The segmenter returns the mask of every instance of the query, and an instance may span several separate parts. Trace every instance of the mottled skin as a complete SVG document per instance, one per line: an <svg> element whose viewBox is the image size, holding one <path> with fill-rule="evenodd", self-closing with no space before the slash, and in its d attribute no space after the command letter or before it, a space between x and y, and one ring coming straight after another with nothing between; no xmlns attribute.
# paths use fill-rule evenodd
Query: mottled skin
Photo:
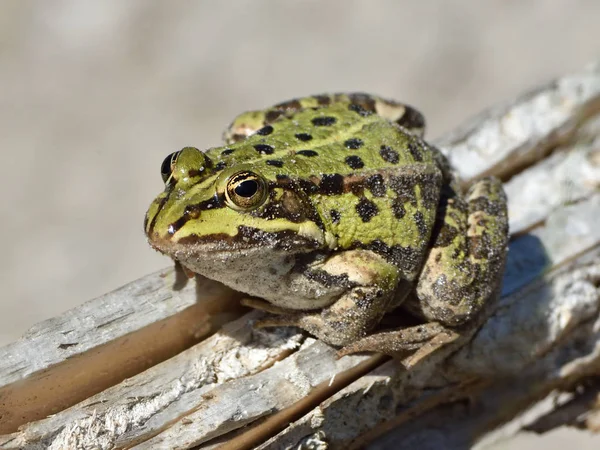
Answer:
<svg viewBox="0 0 600 450"><path fill-rule="evenodd" d="M246 303L278 315L262 322L263 326L296 325L332 345L345 346L340 354L368 350L397 355L421 347L449 329L470 323L486 303L496 299L505 259L508 236L506 201L500 182L492 178L480 179L463 195L443 155L420 138L425 125L421 114L408 106L363 94L338 94L309 97L283 103L266 110L245 113L237 117L225 133L226 146L210 149L204 153L189 147L167 158L162 168L166 188L149 207L144 228L151 245L188 269L259 298ZM373 332L385 313L401 305L422 321L421 325L390 332Z"/></svg>

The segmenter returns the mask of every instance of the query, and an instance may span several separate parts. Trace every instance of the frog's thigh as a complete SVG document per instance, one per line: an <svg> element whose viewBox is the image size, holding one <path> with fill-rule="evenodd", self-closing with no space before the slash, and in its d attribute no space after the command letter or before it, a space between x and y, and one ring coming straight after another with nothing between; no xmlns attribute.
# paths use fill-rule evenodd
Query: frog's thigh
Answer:
<svg viewBox="0 0 600 450"><path fill-rule="evenodd" d="M487 299L495 295L502 276L508 238L508 227L505 197L500 182L491 178L476 182L468 192L466 203L459 198L449 198L445 218L428 257L416 289L418 301L412 301L405 306L430 321L422 325L372 334L338 351L339 356L364 351L375 351L394 356L404 356L408 351L417 350L410 358L409 365L457 338L459 333L449 328L463 323L481 309Z"/></svg>
<svg viewBox="0 0 600 450"><path fill-rule="evenodd" d="M286 314L260 321L257 326L296 326L303 329L327 343L334 345L345 345L363 337L378 324L394 297L399 278L398 269L373 252L364 250L353 250L340 253L328 259L319 269L322 273L326 273L333 279L338 276L347 275L349 285L347 290L331 305L316 311Z"/></svg>
<svg viewBox="0 0 600 450"><path fill-rule="evenodd" d="M466 202L458 198L449 198L444 221L429 254L418 282L416 290L418 302L410 306L429 321L438 321L445 325L456 326L464 323L481 310L486 301L497 296L502 278L508 238L508 222L505 196L500 181L494 178L485 178L473 184L467 193Z"/></svg>

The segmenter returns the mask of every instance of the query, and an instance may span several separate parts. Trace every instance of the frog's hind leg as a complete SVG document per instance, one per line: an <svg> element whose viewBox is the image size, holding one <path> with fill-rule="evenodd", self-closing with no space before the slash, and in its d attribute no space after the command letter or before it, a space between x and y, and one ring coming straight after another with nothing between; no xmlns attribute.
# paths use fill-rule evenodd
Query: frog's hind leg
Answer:
<svg viewBox="0 0 600 450"><path fill-rule="evenodd" d="M466 197L467 204L452 192L446 196L447 200L442 222L419 279L416 290L418 301L406 305L429 321L437 321L448 326L459 326L472 320L484 307L496 300L499 295L508 245L508 220L506 198L500 180L490 177L478 181L471 186Z"/></svg>
<svg viewBox="0 0 600 450"><path fill-rule="evenodd" d="M265 308L267 312L278 314L258 321L255 326L261 328L265 327L294 326L302 329L321 340L331 345L340 346L350 343L366 336L370 330L376 326L382 317L391 295L385 294L379 289L375 287L352 288L349 293L345 294L332 305L318 311L300 312L288 310L285 314L270 307Z"/></svg>
<svg viewBox="0 0 600 450"><path fill-rule="evenodd" d="M476 182L470 189L464 202L451 187L443 195L441 215L443 219L435 232L433 243L417 285L415 298L405 303L405 307L428 322L420 326L372 334L351 344L340 351L339 356L364 351L376 351L395 356L404 356L410 350L419 349L411 359L415 360L454 340L462 329L451 329L471 322L475 328L479 325L473 318L492 300L498 296L504 264L508 239L508 223L505 196L499 181L492 177Z"/></svg>
<svg viewBox="0 0 600 450"><path fill-rule="evenodd" d="M367 250L350 250L331 257L312 274L319 272L323 278L325 273L334 274L344 274L352 286L329 306L318 310L301 312L275 307L259 300L253 300L247 305L278 314L255 323L259 327L288 326L297 326L329 344L339 346L347 345L364 337L379 324L383 315L388 311L392 302L396 302L398 297L407 294L412 289L409 282L399 282L400 276L396 267L379 255Z"/></svg>

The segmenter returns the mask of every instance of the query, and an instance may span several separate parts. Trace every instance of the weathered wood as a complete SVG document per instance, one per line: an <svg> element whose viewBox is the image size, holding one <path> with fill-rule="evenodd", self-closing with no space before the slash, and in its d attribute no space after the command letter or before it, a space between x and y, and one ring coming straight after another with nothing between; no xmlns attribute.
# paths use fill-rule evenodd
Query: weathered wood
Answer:
<svg viewBox="0 0 600 450"><path fill-rule="evenodd" d="M517 100L493 107L477 116L435 142L441 149L445 151L451 162L465 180L489 174L493 174L505 179L525 167L538 161L558 145L569 141L584 121L598 113L600 106L600 63L594 63L581 72L566 76L524 94Z"/></svg>
<svg viewBox="0 0 600 450"><path fill-rule="evenodd" d="M333 349L292 329L254 330L251 325L262 313L252 311L197 344L193 339L195 320L208 334L207 317L238 316L234 306L239 298L227 290L223 303L215 290L194 306L198 294L217 285L201 280L203 288L194 293L193 282L178 292L171 289L173 278L147 277L52 321L42 323L20 341L3 349L5 356L0 363L0 411L7 415L21 401L57 385L62 387L42 400L52 406L19 422L18 414L9 415L10 422L0 421L5 432L53 411L55 415L23 425L19 431L0 437L0 448L187 448L198 445L202 448L341 448L436 448L436 442L444 442L444 448L463 448L478 439L499 439L491 430L502 423L505 437L535 421L510 421L531 404L549 404L542 399L579 387L600 370L600 163L600 64L577 74L568 76L523 96L513 102L485 112L454 133L438 141L466 178L495 172L505 177L513 233L501 302L490 319L467 344L465 336L425 358L413 362L408 371L401 362L375 355L355 355L337 360ZM185 338L174 338L165 348L160 339L170 337L174 330L157 332L157 324L197 307L196 315L187 315ZM152 348L152 361L120 368L133 355L145 355L138 344L121 354L115 343L128 342L130 336ZM70 363L99 353L92 365ZM82 373L85 382L68 384ZM549 417L552 407L535 418ZM598 416L590 413L590 429ZM66 331L80 329L75 338Z"/></svg>
<svg viewBox="0 0 600 450"><path fill-rule="evenodd" d="M58 317L47 320L34 326L19 340L0 349L0 433L15 431L19 426L65 409L184 350L231 319L238 308L240 295L218 283L198 278L198 284L188 283L185 287L174 289L175 277L173 269L169 268L142 278L110 293L86 303Z"/></svg>

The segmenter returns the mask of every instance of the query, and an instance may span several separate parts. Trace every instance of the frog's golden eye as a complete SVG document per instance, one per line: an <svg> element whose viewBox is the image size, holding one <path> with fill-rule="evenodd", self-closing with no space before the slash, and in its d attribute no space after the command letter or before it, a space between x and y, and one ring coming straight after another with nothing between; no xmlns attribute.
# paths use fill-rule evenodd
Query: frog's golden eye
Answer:
<svg viewBox="0 0 600 450"><path fill-rule="evenodd" d="M267 197L267 185L264 179L258 174L248 171L242 171L234 174L229 177L226 184L225 194L225 198L227 206L235 210L242 211L247 211L252 210L262 205Z"/></svg>
<svg viewBox="0 0 600 450"><path fill-rule="evenodd" d="M163 161L161 165L161 175L164 183L167 183L173 172L177 159L181 152L182 151L176 151L167 156Z"/></svg>

